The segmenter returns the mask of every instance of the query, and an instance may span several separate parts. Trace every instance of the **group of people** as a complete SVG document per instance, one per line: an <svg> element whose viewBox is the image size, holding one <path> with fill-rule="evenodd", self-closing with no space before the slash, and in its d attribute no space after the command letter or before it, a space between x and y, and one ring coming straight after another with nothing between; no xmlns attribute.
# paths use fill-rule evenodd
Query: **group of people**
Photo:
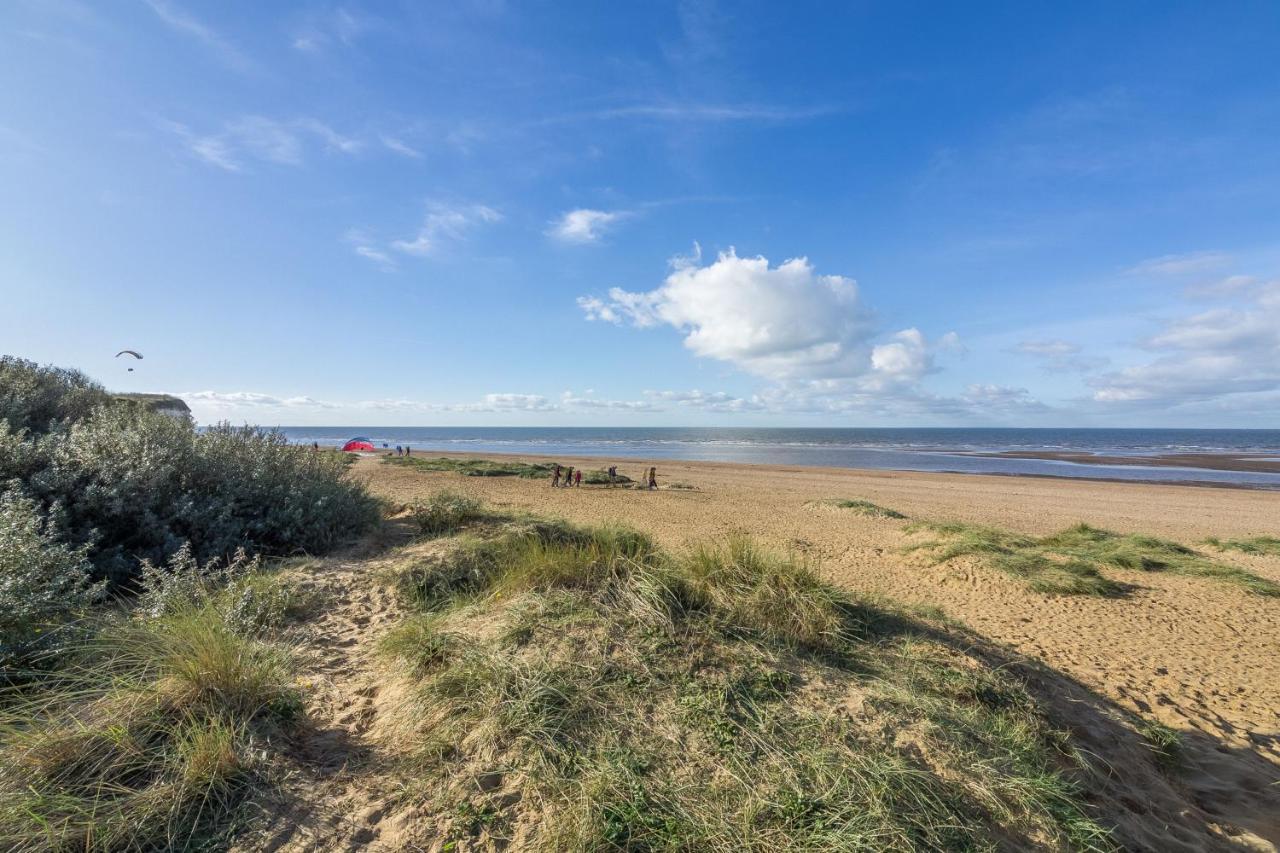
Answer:
<svg viewBox="0 0 1280 853"><path fill-rule="evenodd" d="M411 449L409 446L405 446L397 445L395 449L396 456L411 456Z"/></svg>
<svg viewBox="0 0 1280 853"><path fill-rule="evenodd" d="M576 469L572 466L563 466L556 464L553 469L551 483L552 488L563 487L581 487L583 473L581 469ZM644 479L648 490L657 490L656 466L651 466L646 470ZM618 481L617 465L612 465L607 470L607 485L614 486Z"/></svg>

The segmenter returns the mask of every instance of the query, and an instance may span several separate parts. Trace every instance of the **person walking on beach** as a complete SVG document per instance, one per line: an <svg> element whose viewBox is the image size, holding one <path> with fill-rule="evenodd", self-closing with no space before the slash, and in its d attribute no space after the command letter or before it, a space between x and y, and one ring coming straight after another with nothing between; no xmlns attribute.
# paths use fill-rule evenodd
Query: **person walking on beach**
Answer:
<svg viewBox="0 0 1280 853"><path fill-rule="evenodd" d="M395 449L396 455L398 457L402 456L402 447L398 444Z"/></svg>
<svg viewBox="0 0 1280 853"><path fill-rule="evenodd" d="M612 487L616 484L617 472L617 466L615 465L608 468L608 478L609 486Z"/></svg>
<svg viewBox="0 0 1280 853"><path fill-rule="evenodd" d="M557 463L553 469L552 481L551 484L552 488L558 487L561 479L561 466Z"/></svg>
<svg viewBox="0 0 1280 853"><path fill-rule="evenodd" d="M407 444L404 449L404 453L406 457L410 456L411 454L411 449Z"/></svg>
<svg viewBox="0 0 1280 853"><path fill-rule="evenodd" d="M657 490L656 473L656 466L651 466L648 471L648 490Z"/></svg>
<svg viewBox="0 0 1280 853"><path fill-rule="evenodd" d="M581 487L582 473L580 469L575 472L575 486Z"/></svg>
<svg viewBox="0 0 1280 853"><path fill-rule="evenodd" d="M565 487L571 487L574 470L573 466L567 466L565 475L564 480Z"/></svg>

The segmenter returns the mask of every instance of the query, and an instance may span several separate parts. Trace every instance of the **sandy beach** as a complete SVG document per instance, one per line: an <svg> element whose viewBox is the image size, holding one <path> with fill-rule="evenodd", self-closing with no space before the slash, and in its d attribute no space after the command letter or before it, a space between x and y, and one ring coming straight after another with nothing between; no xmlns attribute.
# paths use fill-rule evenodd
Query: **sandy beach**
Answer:
<svg viewBox="0 0 1280 853"><path fill-rule="evenodd" d="M507 477L470 477L385 464L371 456L356 466L377 493L404 503L444 487L473 494L496 506L588 522L621 521L645 530L672 547L743 530L776 547L801 551L815 560L822 574L851 591L937 607L980 634L1065 675L1120 706L1188 733L1200 752L1193 783L1201 806L1239 822L1240 789L1261 791L1280 778L1280 600L1256 595L1214 579L1148 572L1108 571L1109 576L1133 586L1129 595L1115 598L1044 595L970 557L939 565L904 551L909 521L865 517L812 503L833 498L864 498L920 521L956 520L998 526L1029 534L1046 534L1081 521L1115 531L1147 533L1199 548L1206 537L1280 535L1280 494L1248 490L1009 477L729 465L718 463L665 463L658 468L660 485L685 484L693 489L550 489L547 482ZM1280 558L1214 551L1216 558L1280 582ZM1247 824L1263 838L1280 839L1279 809L1268 819L1252 815ZM562 459L558 462L601 468L602 459ZM620 472L638 478L642 466L623 463Z"/></svg>

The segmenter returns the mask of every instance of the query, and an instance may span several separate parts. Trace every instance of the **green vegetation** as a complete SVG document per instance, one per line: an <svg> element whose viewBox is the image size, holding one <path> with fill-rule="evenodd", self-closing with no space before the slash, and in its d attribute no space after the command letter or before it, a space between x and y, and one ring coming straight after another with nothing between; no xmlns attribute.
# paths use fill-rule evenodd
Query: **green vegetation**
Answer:
<svg viewBox="0 0 1280 853"><path fill-rule="evenodd" d="M1027 580L1032 588L1044 593L1108 595L1120 593L1124 587L1100 573L1103 568L1113 568L1140 571L1163 571L1184 575L1210 577L1237 585L1252 593L1270 596L1280 595L1280 585L1238 568L1221 564L1181 544L1137 534L1120 534L1080 524L1049 536L1036 538L994 528L961 523L917 524L909 532L927 531L937 534L938 538L909 545L907 551L926 550L937 564L966 554L983 557L996 569Z"/></svg>
<svg viewBox="0 0 1280 853"><path fill-rule="evenodd" d="M850 511L864 516L895 519L906 519L907 516L895 510L878 505L869 501L858 499L833 499L813 502L816 504Z"/></svg>
<svg viewBox="0 0 1280 853"><path fill-rule="evenodd" d="M823 582L800 560L767 552L741 536L679 556L663 553L644 535L622 528L586 528L558 522L517 521L491 525L486 536L462 538L451 552L405 565L394 586L412 613L386 640L383 651L407 667L407 688L389 718L397 746L408 750L408 770L456 843L482 833L544 850L968 850L1035 845L1090 850L1112 849L1107 834L1088 815L1071 780L1075 760L1020 682L936 638L936 630L907 615L853 600Z"/></svg>
<svg viewBox="0 0 1280 853"><path fill-rule="evenodd" d="M24 360L0 358L0 415L0 491L34 508L45 536L82 554L93 566L93 576L125 589L135 580L143 560L164 562L186 543L198 560L228 556L239 548L267 555L323 552L362 533L378 520L380 509L361 485L349 479L341 456L288 445L281 433L225 425L203 430L129 401L116 402L76 371L42 368Z"/></svg>
<svg viewBox="0 0 1280 853"><path fill-rule="evenodd" d="M607 470L597 469L583 472L583 483L589 485L610 485L610 480ZM618 485L632 484L633 480L624 474L619 473L614 476L613 484Z"/></svg>
<svg viewBox="0 0 1280 853"><path fill-rule="evenodd" d="M456 459L443 457L433 458L388 456L384 458L384 463L413 467L429 471L445 471L473 477L502 477L513 476L528 479L550 479L556 463L533 463L514 461L497 461L481 459Z"/></svg>
<svg viewBox="0 0 1280 853"><path fill-rule="evenodd" d="M1138 734L1153 753L1157 766L1166 773L1175 773L1183 767L1183 757L1181 736L1176 730L1157 721L1146 719L1140 719L1137 725Z"/></svg>
<svg viewBox="0 0 1280 853"><path fill-rule="evenodd" d="M144 605L131 614L105 615L91 639L81 643L63 667L32 686L9 694L0 710L0 848L8 850L63 850L188 849L224 832L230 815L262 770L265 747L296 718L302 704L293 689L288 654L268 639L294 604L287 589L242 556L228 565L198 565L185 552L163 571L152 569L142 580Z"/></svg>
<svg viewBox="0 0 1280 853"><path fill-rule="evenodd" d="M423 536L432 537L455 532L467 524L484 518L480 501L452 491L444 490L432 494L427 500L414 504L410 509L410 518Z"/></svg>
<svg viewBox="0 0 1280 853"><path fill-rule="evenodd" d="M1220 550L1233 550L1245 553L1276 556L1280 556L1280 538L1269 536L1260 536L1251 538L1223 540L1215 537L1209 537L1204 543Z"/></svg>

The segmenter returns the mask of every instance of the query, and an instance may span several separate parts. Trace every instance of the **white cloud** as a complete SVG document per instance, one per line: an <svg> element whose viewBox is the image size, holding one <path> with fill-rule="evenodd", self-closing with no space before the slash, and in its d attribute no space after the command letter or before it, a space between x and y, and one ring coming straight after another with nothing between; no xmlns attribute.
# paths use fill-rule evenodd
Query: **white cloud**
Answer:
<svg viewBox="0 0 1280 853"><path fill-rule="evenodd" d="M1015 348L1020 352L1041 356L1057 357L1071 355L1080 352L1080 346L1063 340L1030 340L1021 342Z"/></svg>
<svg viewBox="0 0 1280 853"><path fill-rule="evenodd" d="M359 140L343 135L321 121L306 117L285 121L276 120L261 116L247 115L225 123L219 131L212 133L199 133L178 122L162 121L161 125L182 139L191 153L200 160L228 171L241 171L247 162L254 161L287 166L299 166L303 164L309 139L312 143L318 140L326 150L347 155L358 154L365 145Z"/></svg>
<svg viewBox="0 0 1280 853"><path fill-rule="evenodd" d="M215 409L225 409L245 407L258 408L281 408L326 409L339 408L340 404L320 400L307 396L296 396L284 398L256 392L219 392L208 390L182 393L176 395L191 405Z"/></svg>
<svg viewBox="0 0 1280 853"><path fill-rule="evenodd" d="M371 261L381 270L385 272L393 272L397 267L396 261L388 253L377 246L375 241L364 229L350 229L343 237L344 242L350 244L356 254Z"/></svg>
<svg viewBox="0 0 1280 853"><path fill-rule="evenodd" d="M555 239L568 243L591 243L599 241L610 227L627 214L620 212L612 212L589 209L576 209L565 213L551 224L547 234Z"/></svg>
<svg viewBox="0 0 1280 853"><path fill-rule="evenodd" d="M422 226L412 239L394 241L391 245L395 250L411 255L426 256L435 252L444 240L461 240L468 231L480 224L488 224L500 221L503 217L497 210L483 205L450 206L433 202L428 205L428 210Z"/></svg>
<svg viewBox="0 0 1280 853"><path fill-rule="evenodd" d="M1079 345L1060 339L1038 339L1020 342L1014 349L1015 352L1029 355L1037 359L1044 370L1052 373L1073 372L1088 373L1105 367L1109 362L1108 358L1083 356Z"/></svg>
<svg viewBox="0 0 1280 853"><path fill-rule="evenodd" d="M339 8L334 10L310 14L293 36L292 45L296 50L309 53L319 53L335 43L350 46L360 37L376 28L382 23L380 19L356 13L344 8Z"/></svg>
<svg viewBox="0 0 1280 853"><path fill-rule="evenodd" d="M1175 406L1220 399L1239 394L1252 394L1280 390L1280 282L1270 282L1245 288L1235 295L1238 302L1168 322L1164 329L1142 342L1143 347L1157 354L1152 361L1099 375L1091 380L1094 400L1105 403L1143 402L1154 405Z"/></svg>
<svg viewBox="0 0 1280 853"><path fill-rule="evenodd" d="M645 395L657 400L674 403L682 407L694 408L708 411L730 413L763 411L767 409L766 403L758 395L747 398L739 397L723 392L706 392L695 389L690 391L646 391Z"/></svg>
<svg viewBox="0 0 1280 853"><path fill-rule="evenodd" d="M1200 273L1220 268L1230 262L1230 255L1216 251L1201 251L1181 254L1170 254L1144 260L1129 268L1127 273L1137 275L1180 276L1189 274Z"/></svg>
<svg viewBox="0 0 1280 853"><path fill-rule="evenodd" d="M865 348L871 331L869 315L859 303L857 285L852 279L836 275L818 275L806 258L795 258L773 268L765 257L741 258L731 249L706 266L700 266L700 252L691 257L673 259L673 270L657 290L637 293L611 288L608 303L591 296L580 302L588 319L629 322L641 327L665 324L683 332L685 345L697 355L732 363L752 373L772 378L819 375L853 375L867 370Z"/></svg>
<svg viewBox="0 0 1280 853"><path fill-rule="evenodd" d="M415 159L421 158L422 154L399 138L384 135L379 137L381 142L388 150L403 156Z"/></svg>
<svg viewBox="0 0 1280 853"><path fill-rule="evenodd" d="M662 410L651 401L647 400L626 400L604 399L595 397L593 391L589 390L580 395L566 391L561 395L560 403L563 408L581 410L615 410L639 412L656 411Z"/></svg>

